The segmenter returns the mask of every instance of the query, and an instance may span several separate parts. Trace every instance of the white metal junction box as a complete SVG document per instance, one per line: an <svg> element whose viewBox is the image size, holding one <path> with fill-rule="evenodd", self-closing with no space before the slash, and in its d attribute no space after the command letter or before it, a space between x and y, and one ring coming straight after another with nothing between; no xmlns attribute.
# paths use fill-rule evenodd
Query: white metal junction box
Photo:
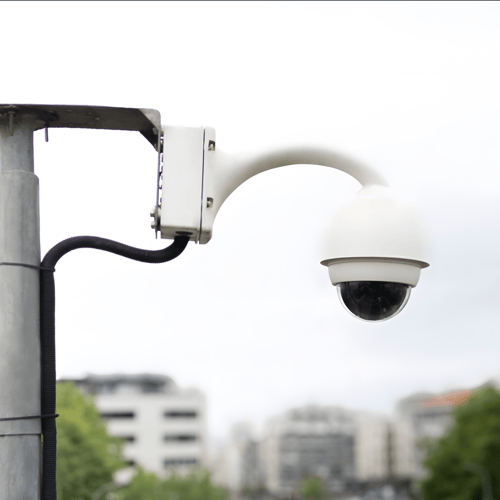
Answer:
<svg viewBox="0 0 500 500"><path fill-rule="evenodd" d="M174 239L178 235L188 235L191 241L205 243L210 240L212 231L211 223L208 231L202 231L202 214L211 208L213 200L204 193L204 182L205 170L209 165L208 157L215 149L215 129L207 127L200 127L196 128L164 126L162 201L160 209L160 229L162 238Z"/></svg>
<svg viewBox="0 0 500 500"><path fill-rule="evenodd" d="M167 126L163 128L164 135L163 154L163 171L161 217L161 237L172 239L177 235L182 234L189 235L191 240L198 242L201 223L201 204L203 177L204 127L195 128Z"/></svg>

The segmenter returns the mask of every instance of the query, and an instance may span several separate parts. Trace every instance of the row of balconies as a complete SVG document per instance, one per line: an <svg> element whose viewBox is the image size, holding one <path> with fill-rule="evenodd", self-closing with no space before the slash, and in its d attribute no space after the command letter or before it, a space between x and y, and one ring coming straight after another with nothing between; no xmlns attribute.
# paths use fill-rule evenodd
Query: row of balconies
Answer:
<svg viewBox="0 0 500 500"><path fill-rule="evenodd" d="M173 443L190 443L195 442L199 440L199 436L192 434L179 434L175 435L163 435L163 441ZM118 435L117 437L123 439L128 443L133 443L137 442L137 437L134 435Z"/></svg>
<svg viewBox="0 0 500 500"><path fill-rule="evenodd" d="M168 410L163 412L163 417L170 419L178 419L182 418L193 419L197 418L198 414L195 410ZM107 420L112 419L120 419L120 420L124 419L128 420L130 419L134 419L136 415L134 411L109 411L105 412L101 412L101 417L107 419Z"/></svg>

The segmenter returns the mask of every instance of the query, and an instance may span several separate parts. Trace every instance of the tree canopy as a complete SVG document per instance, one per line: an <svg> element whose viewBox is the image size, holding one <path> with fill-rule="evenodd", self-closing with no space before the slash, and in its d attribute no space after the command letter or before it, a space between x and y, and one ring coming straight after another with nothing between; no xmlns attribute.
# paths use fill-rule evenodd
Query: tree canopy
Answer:
<svg viewBox="0 0 500 500"><path fill-rule="evenodd" d="M175 473L166 478L161 478L154 474L146 472L140 467L137 473L134 477L129 485L119 493L118 500L228 500L228 492L222 487L212 484L209 471L201 469L197 469L185 476L181 476Z"/></svg>
<svg viewBox="0 0 500 500"><path fill-rule="evenodd" d="M122 458L122 440L109 436L104 422L100 416L92 398L84 395L71 382L57 383L56 398L56 405L57 411L60 415L57 421L57 494L58 500L91 500L92 494L105 484L111 482L113 478L113 473L122 468L126 465Z"/></svg>
<svg viewBox="0 0 500 500"><path fill-rule="evenodd" d="M300 485L300 492L301 496L307 500L323 500L327 497L328 493L325 483L320 477L314 476L309 476L302 481Z"/></svg>
<svg viewBox="0 0 500 500"><path fill-rule="evenodd" d="M467 404L457 407L454 413L455 422L447 434L432 447L424 464L430 474L421 484L424 500L490 500L500 498L500 393L490 386L473 394Z"/></svg>

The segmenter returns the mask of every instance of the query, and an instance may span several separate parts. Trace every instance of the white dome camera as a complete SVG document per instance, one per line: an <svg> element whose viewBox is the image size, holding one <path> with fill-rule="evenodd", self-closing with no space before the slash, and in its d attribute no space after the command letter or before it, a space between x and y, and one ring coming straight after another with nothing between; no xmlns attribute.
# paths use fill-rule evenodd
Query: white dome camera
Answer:
<svg viewBox="0 0 500 500"><path fill-rule="evenodd" d="M214 129L207 127L195 128L163 127L165 164L159 170L159 182L163 174L162 203L152 210L153 221L152 226L164 238L174 238L178 234L188 235L192 241L205 244L211 240L215 218L221 206L231 193L248 179L262 172L287 165L304 164L321 165L343 171L358 180L363 187L356 199L339 210L332 221L321 263L328 267L332 284L338 287L340 299L349 312L361 320L380 321L388 319L400 312L408 300L411 288L417 285L421 269L428 266L425 260L423 224L416 210L396 198L387 186L387 182L379 172L359 162L322 147L288 147L255 154L231 156L221 152L216 145Z"/></svg>
<svg viewBox="0 0 500 500"><path fill-rule="evenodd" d="M397 198L387 187L372 185L361 190L354 201L344 206L333 216L324 245L322 264L328 267L330 279L333 285L337 286L339 298L347 310L357 318L367 321L382 321L392 318L402 310L408 301L411 289L417 285L421 269L429 266L425 261L425 233L420 214L411 206Z"/></svg>

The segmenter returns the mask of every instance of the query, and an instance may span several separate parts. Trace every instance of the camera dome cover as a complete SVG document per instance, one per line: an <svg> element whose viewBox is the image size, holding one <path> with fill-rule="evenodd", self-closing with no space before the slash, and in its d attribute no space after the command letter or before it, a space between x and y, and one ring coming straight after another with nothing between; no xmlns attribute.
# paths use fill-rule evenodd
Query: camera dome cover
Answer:
<svg viewBox="0 0 500 500"><path fill-rule="evenodd" d="M374 322L387 320L397 315L405 306L408 301L412 286L401 283L376 281L351 281L337 284L338 294L341 302L348 311L357 318L366 321Z"/></svg>
<svg viewBox="0 0 500 500"><path fill-rule="evenodd" d="M322 264L329 267L330 278L335 286L338 282L357 281L380 281L402 283L414 286L418 283L421 268L427 267L425 246L426 240L424 226L420 213L413 207L398 197L387 187L372 185L361 190L353 201L343 206L335 213L328 229L323 248Z"/></svg>

